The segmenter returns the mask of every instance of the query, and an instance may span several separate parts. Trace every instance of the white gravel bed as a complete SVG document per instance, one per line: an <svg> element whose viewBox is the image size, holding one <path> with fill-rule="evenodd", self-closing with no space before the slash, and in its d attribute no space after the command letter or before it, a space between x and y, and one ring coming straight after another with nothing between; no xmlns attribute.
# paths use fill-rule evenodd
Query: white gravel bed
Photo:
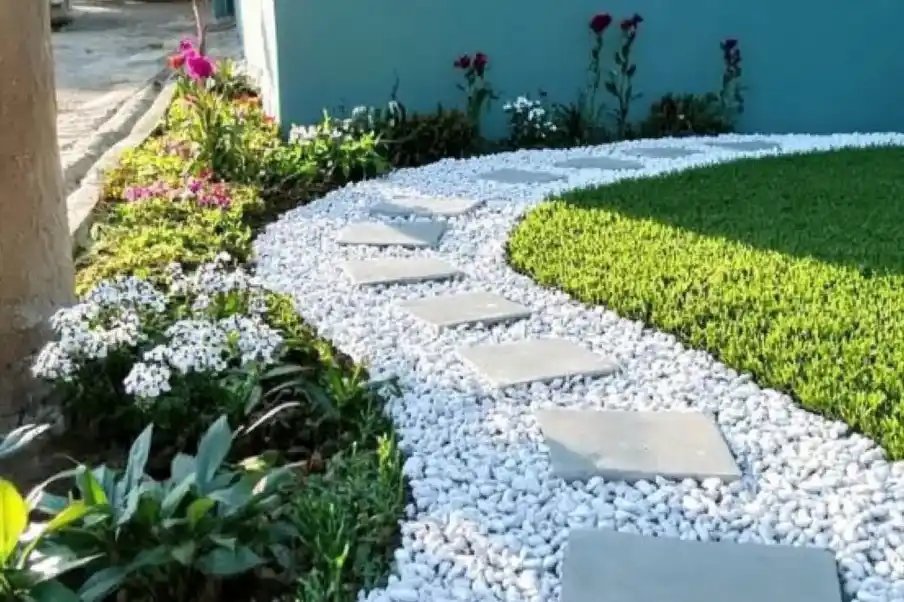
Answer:
<svg viewBox="0 0 904 602"><path fill-rule="evenodd" d="M521 213L550 194L627 177L643 177L735 158L878 144L904 145L904 134L851 135L755 137L782 144L782 150L740 154L703 145L704 139L642 141L568 150L515 152L466 160L447 160L334 191L311 205L290 211L257 239L258 273L271 288L295 295L301 315L351 357L370 366L374 375L396 375L406 393L389 404L403 448L415 500L403 525L403 547L396 552L397 568L387 589L360 594L370 602L559 601L563 544L571 527L593 527L691 539L790 544L830 548L836 555L846 594L865 602L904 602L904 462L891 463L871 440L847 433L846 426L800 410L786 395L761 387L702 352L686 349L674 339L604 309L585 306L560 293L541 288L507 267L503 245ZM569 485L553 478L533 410L552 406L577 408L648 409L694 408L714 414L745 476L735 483L656 480L629 485L598 480ZM614 376L492 390L458 359L457 348L474 343L515 341L541 335L572 339L619 361L623 369ZM452 219L437 251L338 246L333 240L340 227L355 221L396 221L370 215L367 208L398 192L481 198L489 203L468 215ZM475 291L495 292L534 309L533 317L510 325L453 329L439 333L393 306L400 299ZM391 256L437 256L460 267L468 276L458 281L358 288L339 270L342 260ZM682 159L642 159L644 170L623 172L555 168L553 164L566 158L615 154L636 145L677 146L703 151ZM502 166L560 174L568 179L546 184L503 185L477 179L476 175ZM724 136L720 140L746 140L754 137Z"/></svg>

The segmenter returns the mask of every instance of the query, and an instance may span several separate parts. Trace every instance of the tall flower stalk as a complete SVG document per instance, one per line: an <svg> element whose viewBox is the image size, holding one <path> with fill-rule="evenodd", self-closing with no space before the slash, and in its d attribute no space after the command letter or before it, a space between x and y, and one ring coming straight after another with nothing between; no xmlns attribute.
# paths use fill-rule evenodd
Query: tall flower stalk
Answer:
<svg viewBox="0 0 904 602"><path fill-rule="evenodd" d="M601 60L604 34L613 21L609 13L598 13L590 20L589 27L593 38L587 72L587 81L585 87L580 96L580 107L583 114L583 119L589 130L599 130L603 108L598 98L599 91L602 83L602 73Z"/></svg>
<svg viewBox="0 0 904 602"><path fill-rule="evenodd" d="M719 98L721 110L726 121L733 126L744 109L743 87L740 80L742 73L740 48L736 39L729 38L719 43L722 51L724 68Z"/></svg>
<svg viewBox="0 0 904 602"><path fill-rule="evenodd" d="M639 25L644 21L638 13L632 17L624 20L620 23L621 35L621 43L615 55L615 66L609 73L609 77L605 85L606 90L616 99L616 107L612 112L615 119L617 138L622 139L626 138L629 132L629 116L631 103L642 96L634 92L633 83L633 78L636 72L636 66L631 57L633 46L636 40Z"/></svg>
<svg viewBox="0 0 904 602"><path fill-rule="evenodd" d="M466 94L466 114L479 134L483 115L489 107L492 101L498 98L486 76L489 64L488 55L478 51L473 57L469 55L462 55L452 65L463 72L465 81L463 84L458 84L458 88Z"/></svg>

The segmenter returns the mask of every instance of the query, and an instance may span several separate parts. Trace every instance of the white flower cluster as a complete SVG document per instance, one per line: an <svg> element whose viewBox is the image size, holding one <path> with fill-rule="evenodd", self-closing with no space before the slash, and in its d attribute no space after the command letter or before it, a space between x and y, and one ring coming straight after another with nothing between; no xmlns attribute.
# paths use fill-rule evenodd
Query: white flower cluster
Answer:
<svg viewBox="0 0 904 602"><path fill-rule="evenodd" d="M312 125L293 125L290 131L289 138L290 142L304 145L316 140L330 140L336 143L351 141L366 133L372 133L377 127L375 109L364 105L353 107L350 118L337 118L325 114L323 119L320 123Z"/></svg>
<svg viewBox="0 0 904 602"><path fill-rule="evenodd" d="M541 100L533 100L526 96L520 96L514 100L503 105L503 109L509 116L513 140L543 140L557 130L555 123L549 119L547 110Z"/></svg>
<svg viewBox="0 0 904 602"><path fill-rule="evenodd" d="M115 350L129 351L138 359L124 381L125 390L142 405L171 390L171 376L193 373L219 374L236 364L266 366L277 362L284 342L280 333L263 320L267 307L265 292L256 278L241 269L228 270L229 256L224 254L187 276L177 264L169 267L170 286L166 294L149 282L132 277L106 281L98 285L78 305L58 311L50 321L59 339L46 345L33 366L33 373L39 378L72 382L83 365L91 360L102 360ZM223 316L211 315L208 310L216 298L235 294L248 302L248 312ZM176 300L191 300L193 315L170 324L163 332L151 332L153 325L164 321L172 303ZM159 344L142 353L152 339Z"/></svg>

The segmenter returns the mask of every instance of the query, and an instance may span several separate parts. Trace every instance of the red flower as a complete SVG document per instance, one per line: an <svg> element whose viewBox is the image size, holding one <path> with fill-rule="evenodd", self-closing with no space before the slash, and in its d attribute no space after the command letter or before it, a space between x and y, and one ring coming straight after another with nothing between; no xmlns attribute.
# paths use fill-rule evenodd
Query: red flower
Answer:
<svg viewBox="0 0 904 602"><path fill-rule="evenodd" d="M185 57L181 54L176 54L168 57L168 64L171 69L176 70L181 69L185 62Z"/></svg>
<svg viewBox="0 0 904 602"><path fill-rule="evenodd" d="M722 47L725 52L729 52L736 48L738 42L736 39L728 38L723 41Z"/></svg>
<svg viewBox="0 0 904 602"><path fill-rule="evenodd" d="M470 67L471 63L471 59L469 55L461 55L454 63L454 67L461 69L466 69Z"/></svg>
<svg viewBox="0 0 904 602"><path fill-rule="evenodd" d="M481 52L475 53L473 64L475 72L478 76L482 77L485 71L486 67L488 63L488 59L487 55Z"/></svg>
<svg viewBox="0 0 904 602"><path fill-rule="evenodd" d="M625 19L620 23L620 27L623 32L629 32L637 28L638 25L643 22L643 18L638 14L635 13L631 18Z"/></svg>
<svg viewBox="0 0 904 602"><path fill-rule="evenodd" d="M594 16L590 21L589 25L591 30L597 35L601 34L609 27L612 22L612 17L607 13L602 13Z"/></svg>

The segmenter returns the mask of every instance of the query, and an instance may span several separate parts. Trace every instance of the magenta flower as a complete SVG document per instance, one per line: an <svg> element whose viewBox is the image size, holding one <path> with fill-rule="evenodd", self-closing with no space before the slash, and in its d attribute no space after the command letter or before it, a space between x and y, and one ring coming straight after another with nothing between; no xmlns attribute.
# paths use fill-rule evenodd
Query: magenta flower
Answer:
<svg viewBox="0 0 904 602"><path fill-rule="evenodd" d="M190 78L197 81L203 80L211 77L214 71L214 67L213 63L208 57L194 53L186 56L185 69Z"/></svg>
<svg viewBox="0 0 904 602"><path fill-rule="evenodd" d="M184 55L187 54L192 54L196 53L196 51L193 42L188 38L183 38L180 42L178 48L180 53Z"/></svg>

